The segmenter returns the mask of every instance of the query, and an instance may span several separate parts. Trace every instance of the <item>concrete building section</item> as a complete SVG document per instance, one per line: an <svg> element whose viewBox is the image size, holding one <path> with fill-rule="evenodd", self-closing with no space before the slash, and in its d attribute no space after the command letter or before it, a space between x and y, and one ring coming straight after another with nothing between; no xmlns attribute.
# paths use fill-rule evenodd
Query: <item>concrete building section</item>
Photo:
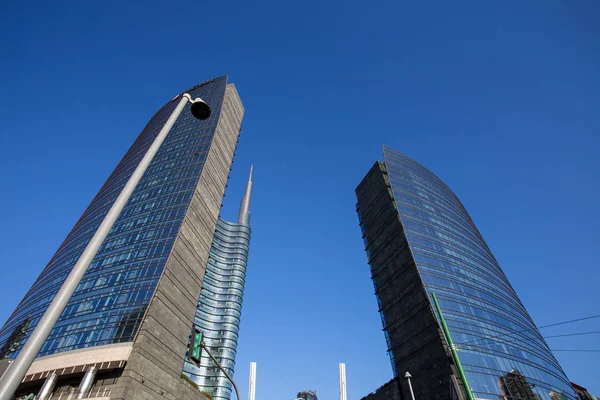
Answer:
<svg viewBox="0 0 600 400"><path fill-rule="evenodd" d="M100 346L59 353L37 358L28 371L25 380L32 376L50 371L59 370L79 365L89 365L110 363L112 362L127 361L132 349L132 343L121 343L117 344Z"/></svg>
<svg viewBox="0 0 600 400"><path fill-rule="evenodd" d="M369 394L360 400L402 400L406 399L402 396L402 394L399 383L397 378L394 378L388 382L380 387L374 392Z"/></svg>
<svg viewBox="0 0 600 400"><path fill-rule="evenodd" d="M190 328L193 324L197 304L215 229L238 136L244 111L235 87L230 83L227 88L221 117L198 185L166 266L134 344L131 356L111 398L124 400L133 399L154 398L162 396L175 399L181 393L180 385L185 381L181 379Z"/></svg>

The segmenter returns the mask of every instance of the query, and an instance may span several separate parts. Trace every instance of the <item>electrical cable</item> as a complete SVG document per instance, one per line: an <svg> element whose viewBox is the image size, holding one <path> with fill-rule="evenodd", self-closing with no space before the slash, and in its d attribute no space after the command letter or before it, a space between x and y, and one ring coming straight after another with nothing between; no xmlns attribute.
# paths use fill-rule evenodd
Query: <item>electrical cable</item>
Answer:
<svg viewBox="0 0 600 400"><path fill-rule="evenodd" d="M575 322L597 318L600 318L600 313L599 315L595 315L571 320L560 322L532 328L516 332L514 333L521 333L554 326L562 325ZM492 339L507 336L506 334L501 334L499 335L495 335L476 339L465 342L455 343L458 345L463 345L472 343L477 342L483 340Z"/></svg>
<svg viewBox="0 0 600 400"><path fill-rule="evenodd" d="M600 313L599 315L597 315L581 318L567 321L551 324L539 327L538 329L540 329L553 326L561 325L569 323L582 321L600 317Z"/></svg>
<svg viewBox="0 0 600 400"><path fill-rule="evenodd" d="M585 332L577 333L565 334L548 336L544 336L544 339L561 337L574 336L586 335L593 334L600 334L600 331L592 331L590 332Z"/></svg>
<svg viewBox="0 0 600 400"><path fill-rule="evenodd" d="M600 349L551 349L551 351L556 352L600 352Z"/></svg>

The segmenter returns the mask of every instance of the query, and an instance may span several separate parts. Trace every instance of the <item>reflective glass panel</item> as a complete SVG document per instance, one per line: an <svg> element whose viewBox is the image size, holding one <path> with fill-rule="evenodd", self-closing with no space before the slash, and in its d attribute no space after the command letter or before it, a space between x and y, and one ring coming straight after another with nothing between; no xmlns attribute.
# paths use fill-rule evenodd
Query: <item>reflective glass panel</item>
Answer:
<svg viewBox="0 0 600 400"><path fill-rule="evenodd" d="M463 366L475 397L483 399L552 399L561 394L572 400L576 398L567 378L464 207L455 194L436 176L416 161L388 147L384 147L384 158L395 201L410 247L426 289L436 293Z"/></svg>
<svg viewBox="0 0 600 400"><path fill-rule="evenodd" d="M41 351L42 356L59 352L98 345L132 341L135 335L161 275L201 174L220 115L228 79L224 76L196 86L188 91L192 98L201 97L212 107L212 116L203 122L192 117L189 103L185 107L115 223ZM182 97L177 97L163 106L151 119L120 162L4 326L0 332L0 349L7 342L12 333L27 321L29 325L28 336L36 325L136 167ZM14 358L25 341L21 340L17 348L7 355ZM143 101L132 96L132 101Z"/></svg>

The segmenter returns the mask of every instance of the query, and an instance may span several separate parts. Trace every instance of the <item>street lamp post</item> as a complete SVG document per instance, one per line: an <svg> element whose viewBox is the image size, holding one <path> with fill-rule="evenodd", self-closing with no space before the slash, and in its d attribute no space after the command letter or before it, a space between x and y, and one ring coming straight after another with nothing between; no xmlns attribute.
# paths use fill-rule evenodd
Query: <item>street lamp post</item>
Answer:
<svg viewBox="0 0 600 400"><path fill-rule="evenodd" d="M206 102L199 98L193 100L189 94L185 93L171 115L138 165L95 233L70 273L17 357L0 381L0 400L11 400L14 394L56 323L97 253L102 243L108 234L155 155L187 103L191 103L191 111L194 117L201 120L209 119L211 112L210 108Z"/></svg>
<svg viewBox="0 0 600 400"><path fill-rule="evenodd" d="M411 382L412 375L407 371L405 374L405 379L407 379L409 388L410 390L412 400L415 400L415 398Z"/></svg>

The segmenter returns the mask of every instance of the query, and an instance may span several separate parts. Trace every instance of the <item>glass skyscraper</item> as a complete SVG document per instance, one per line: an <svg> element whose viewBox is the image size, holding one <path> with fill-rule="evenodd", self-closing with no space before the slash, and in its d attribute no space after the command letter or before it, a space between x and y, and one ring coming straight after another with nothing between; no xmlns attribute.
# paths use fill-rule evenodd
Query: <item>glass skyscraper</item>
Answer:
<svg viewBox="0 0 600 400"><path fill-rule="evenodd" d="M384 145L384 162L377 162L357 188L357 209L394 375L401 378L389 383L398 385L406 392L404 375L407 370L415 377L412 381L416 398L448 399L464 391L456 366L452 361L431 300L431 292L436 294L474 397L482 399L551 399L551 393L559 393L569 399L576 398L569 381L472 220L457 196L433 173L414 160ZM520 393L517 398L506 393Z"/></svg>
<svg viewBox="0 0 600 400"><path fill-rule="evenodd" d="M212 245L195 317L195 324L203 334L207 347L231 377L233 376L237 346L250 238L250 213L249 208L252 185L252 168L241 204L237 223L229 222L219 218ZM199 367L186 360L185 372L202 390L219 400L229 400L231 395L231 383L206 353L202 353Z"/></svg>
<svg viewBox="0 0 600 400"><path fill-rule="evenodd" d="M176 390L188 390L190 386L180 382L189 331L192 326L213 237L224 230L223 222L216 223L238 138L244 110L234 85L223 76L196 85L167 102L151 119L122 159L0 331L0 347L5 357L14 358L29 336L134 170L177 105L181 94L189 93L192 98L201 97L213 109L210 118L200 121L194 118L186 105L101 247L22 384L23 390L35 392L48 377L58 374L56 390L72 385L67 379L93 370L95 386L104 386L118 398L134 398L144 392L149 396L170 394L177 396ZM216 273L209 267L209 274Z"/></svg>

